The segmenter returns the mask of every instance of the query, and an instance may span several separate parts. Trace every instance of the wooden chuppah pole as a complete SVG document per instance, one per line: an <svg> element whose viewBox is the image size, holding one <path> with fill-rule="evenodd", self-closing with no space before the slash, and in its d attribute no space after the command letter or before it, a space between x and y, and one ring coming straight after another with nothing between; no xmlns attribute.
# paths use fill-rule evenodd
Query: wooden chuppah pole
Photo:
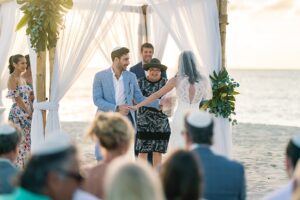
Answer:
<svg viewBox="0 0 300 200"><path fill-rule="evenodd" d="M216 0L219 12L219 24L221 40L222 56L222 68L225 68L226 66L226 27L228 24L227 6L228 2L227 0Z"/></svg>
<svg viewBox="0 0 300 200"><path fill-rule="evenodd" d="M42 51L37 54L37 60L36 79L36 88L37 92L35 95L38 103L46 100L46 51ZM45 128L46 122L46 112L44 109L42 112L43 120L43 124Z"/></svg>
<svg viewBox="0 0 300 200"><path fill-rule="evenodd" d="M143 5L142 8L144 18L144 22L145 34L145 42L148 42L148 38L149 40L148 36L147 21L147 6L149 5Z"/></svg>

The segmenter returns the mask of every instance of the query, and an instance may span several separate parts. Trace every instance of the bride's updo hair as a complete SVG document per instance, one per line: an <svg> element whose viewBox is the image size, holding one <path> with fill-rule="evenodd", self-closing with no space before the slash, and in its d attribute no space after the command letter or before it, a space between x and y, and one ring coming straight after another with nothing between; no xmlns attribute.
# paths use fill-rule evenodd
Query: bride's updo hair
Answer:
<svg viewBox="0 0 300 200"><path fill-rule="evenodd" d="M188 76L188 79L190 84L194 84L195 82L199 82L199 81L201 77L199 72L197 69L197 63L195 59L194 53L190 51L184 51L180 54L179 59L179 76Z"/></svg>
<svg viewBox="0 0 300 200"><path fill-rule="evenodd" d="M21 59L22 58L24 58L24 56L20 54L18 54L11 56L9 59L9 63L8 67L9 69L9 73L12 74L14 72L15 68L13 65L13 64L17 64Z"/></svg>
<svg viewBox="0 0 300 200"><path fill-rule="evenodd" d="M118 113L112 112L99 112L96 116L87 134L92 137L97 138L101 146L108 150L115 150L121 147L129 147L133 139L134 131L133 127L128 119L124 116Z"/></svg>

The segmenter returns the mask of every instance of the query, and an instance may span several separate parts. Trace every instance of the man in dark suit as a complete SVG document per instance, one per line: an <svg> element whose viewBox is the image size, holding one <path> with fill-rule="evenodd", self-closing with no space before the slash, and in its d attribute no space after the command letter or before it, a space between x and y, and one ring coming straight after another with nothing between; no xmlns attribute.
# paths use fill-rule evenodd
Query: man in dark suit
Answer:
<svg viewBox="0 0 300 200"><path fill-rule="evenodd" d="M0 126L0 194L8 194L13 192L14 191L14 187L12 183L12 181L13 177L17 174L18 170L16 168L13 163L14 163L17 157L18 153L18 145L20 141L21 136L17 129L11 125L7 124L3 124L1 125Z"/></svg>
<svg viewBox="0 0 300 200"><path fill-rule="evenodd" d="M146 76L146 71L144 71L143 65L146 64L150 63L151 60L153 56L154 52L154 48L152 44L150 43L144 43L141 47L140 51L141 53L142 61L138 63L130 68L130 72L132 72L136 75L137 79L141 78ZM163 77L167 78L166 73L166 71L165 71L163 72L162 73L162 77Z"/></svg>
<svg viewBox="0 0 300 200"><path fill-rule="evenodd" d="M185 127L184 136L187 149L188 148L194 152L200 160L202 166L204 182L204 194L203 198L210 200L242 200L246 199L246 189L244 167L240 163L233 161L229 160L225 157L214 154L211 150L210 147L212 143L213 133L213 128L214 124L211 115L206 112L202 111L195 111L188 114L185 119Z"/></svg>

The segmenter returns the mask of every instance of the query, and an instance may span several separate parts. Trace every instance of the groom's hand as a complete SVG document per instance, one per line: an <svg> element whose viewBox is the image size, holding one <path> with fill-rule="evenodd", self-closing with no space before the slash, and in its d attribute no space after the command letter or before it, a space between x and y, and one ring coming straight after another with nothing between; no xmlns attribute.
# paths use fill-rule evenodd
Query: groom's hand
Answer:
<svg viewBox="0 0 300 200"><path fill-rule="evenodd" d="M118 109L117 111L123 115L127 116L129 111L130 111L130 106L125 104L121 105L120 106L119 104Z"/></svg>

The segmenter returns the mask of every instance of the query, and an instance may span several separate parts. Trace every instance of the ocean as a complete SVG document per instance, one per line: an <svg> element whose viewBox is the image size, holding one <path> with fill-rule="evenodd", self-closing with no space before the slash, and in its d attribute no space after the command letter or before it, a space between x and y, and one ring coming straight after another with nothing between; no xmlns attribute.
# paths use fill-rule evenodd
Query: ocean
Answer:
<svg viewBox="0 0 300 200"><path fill-rule="evenodd" d="M265 124L292 126L300 126L300 71L292 70L243 70L229 69L230 76L240 83L240 87L237 89L241 94L236 96L236 118L238 122L246 123ZM60 104L59 112L61 121L91 121L93 118L96 111L92 98L92 86L94 75L99 69L95 68L87 68L63 98ZM4 100L4 104L9 108L10 104L9 100Z"/></svg>

